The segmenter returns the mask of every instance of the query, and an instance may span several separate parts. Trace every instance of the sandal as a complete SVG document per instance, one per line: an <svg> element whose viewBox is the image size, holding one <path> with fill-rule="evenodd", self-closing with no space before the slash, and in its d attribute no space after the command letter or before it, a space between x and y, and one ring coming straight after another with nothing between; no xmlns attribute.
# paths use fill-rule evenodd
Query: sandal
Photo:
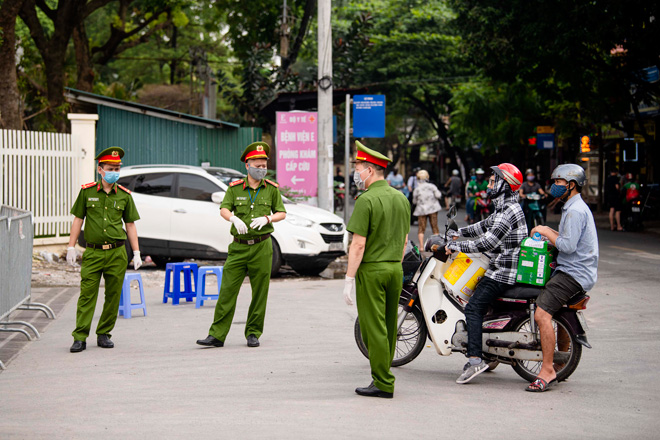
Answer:
<svg viewBox="0 0 660 440"><path fill-rule="evenodd" d="M525 391L534 392L544 392L546 391L557 382L556 378L548 382L540 378L535 379L530 385L525 388Z"/></svg>

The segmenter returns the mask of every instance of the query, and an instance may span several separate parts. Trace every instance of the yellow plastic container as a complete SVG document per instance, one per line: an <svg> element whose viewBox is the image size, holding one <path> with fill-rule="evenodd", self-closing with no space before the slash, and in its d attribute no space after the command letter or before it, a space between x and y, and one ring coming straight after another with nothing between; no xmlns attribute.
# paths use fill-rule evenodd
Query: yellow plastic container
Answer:
<svg viewBox="0 0 660 440"><path fill-rule="evenodd" d="M477 284L485 274L489 264L489 260L486 256L478 255L468 255L460 252L444 273L441 279L450 292L463 303L467 303L472 295Z"/></svg>

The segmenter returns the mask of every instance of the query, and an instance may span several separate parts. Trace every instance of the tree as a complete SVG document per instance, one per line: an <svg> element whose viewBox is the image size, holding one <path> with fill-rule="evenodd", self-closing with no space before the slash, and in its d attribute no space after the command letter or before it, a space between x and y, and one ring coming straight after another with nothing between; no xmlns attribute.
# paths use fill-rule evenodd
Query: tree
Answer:
<svg viewBox="0 0 660 440"><path fill-rule="evenodd" d="M22 125L22 120L19 109L20 99L17 83L16 64L16 45L15 30L16 20L23 3L22 0L4 0L0 5L0 109L0 127L8 129L20 129Z"/></svg>
<svg viewBox="0 0 660 440"><path fill-rule="evenodd" d="M620 120L643 100L658 99L658 83L653 84L640 80L640 70L657 64L660 53L660 46L651 42L660 41L658 3L639 0L623 2L608 0L598 2L565 0L546 2L539 0L508 0L495 3L482 0L451 0L457 12L466 51L484 73L497 81L508 82L520 79L537 92L546 109L545 115L570 132L593 123ZM631 93L631 86L636 86L638 93Z"/></svg>
<svg viewBox="0 0 660 440"><path fill-rule="evenodd" d="M67 50L73 36L75 40L75 54L77 69L77 86L85 90L91 90L94 74L94 64L103 65L108 63L116 54L147 41L153 33L171 24L171 16L172 6L181 3L177 1L133 0L94 0L83 2L71 0L59 0L55 9L51 8L45 0L25 0L19 14L26 25L43 61L45 70L45 94L48 102L47 113L52 127L58 131L64 131L66 127L65 111L68 106L64 100L64 88L66 84ZM117 3L117 12L110 24L109 34L104 43L98 46L89 46L85 22L93 13L106 7L111 3Z"/></svg>

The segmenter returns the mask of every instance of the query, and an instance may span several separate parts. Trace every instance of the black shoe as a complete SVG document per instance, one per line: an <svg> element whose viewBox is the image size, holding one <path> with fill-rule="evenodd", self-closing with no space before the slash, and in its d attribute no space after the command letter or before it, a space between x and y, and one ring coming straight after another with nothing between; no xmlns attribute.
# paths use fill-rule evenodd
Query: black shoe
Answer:
<svg viewBox="0 0 660 440"><path fill-rule="evenodd" d="M110 338L107 334L97 335L97 344L99 347L106 348L112 348L114 347L114 343L110 340Z"/></svg>
<svg viewBox="0 0 660 440"><path fill-rule="evenodd" d="M254 335L252 334L247 337L247 346L250 347L259 347L260 345L258 338Z"/></svg>
<svg viewBox="0 0 660 440"><path fill-rule="evenodd" d="M196 342L198 345L214 347L222 347L224 346L224 342L219 340L214 337L210 335L208 335L205 339L197 340Z"/></svg>
<svg viewBox="0 0 660 440"><path fill-rule="evenodd" d="M73 344L70 349L70 352L75 353L80 352L86 349L86 343L85 341L81 341L75 340Z"/></svg>
<svg viewBox="0 0 660 440"><path fill-rule="evenodd" d="M393 398L393 393L384 392L376 387L372 382L368 387L362 388L356 388L355 392L359 395L363 396L372 397L389 398Z"/></svg>

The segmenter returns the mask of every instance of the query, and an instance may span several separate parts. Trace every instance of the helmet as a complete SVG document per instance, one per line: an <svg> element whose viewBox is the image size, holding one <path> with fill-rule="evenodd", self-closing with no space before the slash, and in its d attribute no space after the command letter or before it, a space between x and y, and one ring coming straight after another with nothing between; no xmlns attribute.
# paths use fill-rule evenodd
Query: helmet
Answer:
<svg viewBox="0 0 660 440"><path fill-rule="evenodd" d="M453 169L455 170L452 170L452 175L457 176L459 175L459 171L457 169Z"/></svg>
<svg viewBox="0 0 660 440"><path fill-rule="evenodd" d="M512 164L508 163L503 163L499 165L491 167L491 170L497 175L508 183L512 191L518 191L522 183L523 179L522 174L518 168Z"/></svg>
<svg viewBox="0 0 660 440"><path fill-rule="evenodd" d="M554 171L552 172L551 179L563 179L568 182L575 181L577 185L581 187L586 184L586 175L584 169L580 166L576 164L563 164L556 167Z"/></svg>
<svg viewBox="0 0 660 440"><path fill-rule="evenodd" d="M481 174L485 174L484 170L482 168L478 168L476 171L477 176L478 175Z"/></svg>
<svg viewBox="0 0 660 440"><path fill-rule="evenodd" d="M531 175L535 174L533 170L530 168L528 168L525 173L525 175Z"/></svg>

